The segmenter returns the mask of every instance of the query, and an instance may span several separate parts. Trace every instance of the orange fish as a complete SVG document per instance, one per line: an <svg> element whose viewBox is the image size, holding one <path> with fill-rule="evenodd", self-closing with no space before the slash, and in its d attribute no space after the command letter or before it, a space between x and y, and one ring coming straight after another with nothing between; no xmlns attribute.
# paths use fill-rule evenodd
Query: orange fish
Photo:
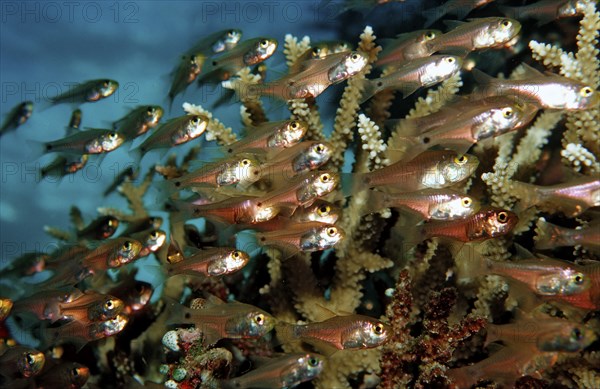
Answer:
<svg viewBox="0 0 600 389"><path fill-rule="evenodd" d="M166 267L167 277L184 274L188 275L210 277L227 275L238 271L244 267L248 262L250 258L247 253L235 249L223 247L218 247L204 250L200 250L178 262L170 264Z"/></svg>

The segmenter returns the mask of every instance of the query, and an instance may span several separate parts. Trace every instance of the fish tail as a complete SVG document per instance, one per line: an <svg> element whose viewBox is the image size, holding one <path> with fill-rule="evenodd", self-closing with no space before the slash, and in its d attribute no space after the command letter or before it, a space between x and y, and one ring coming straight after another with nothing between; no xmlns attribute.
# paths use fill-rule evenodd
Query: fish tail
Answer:
<svg viewBox="0 0 600 389"><path fill-rule="evenodd" d="M548 222L542 217L538 219L535 231L537 235L534 239L535 241L535 248L544 250L553 248L558 247L564 242L560 238L560 234L559 227L553 224Z"/></svg>
<svg viewBox="0 0 600 389"><path fill-rule="evenodd" d="M442 4L442 5L429 9L423 11L422 14L425 18L424 27L427 28L429 27L442 17L448 12L446 4Z"/></svg>
<svg viewBox="0 0 600 389"><path fill-rule="evenodd" d="M521 182L513 181L510 186L512 192L512 196L518 199L518 204L515 209L518 211L522 211L530 208L536 205L539 201L537 188L531 184Z"/></svg>
<svg viewBox="0 0 600 389"><path fill-rule="evenodd" d="M354 194L363 190L368 189L365 179L365 173L341 173L341 187L344 197L348 197Z"/></svg>
<svg viewBox="0 0 600 389"><path fill-rule="evenodd" d="M377 85L377 80L362 79L358 84L362 90L361 98L358 102L361 104L368 100L381 90Z"/></svg>
<svg viewBox="0 0 600 389"><path fill-rule="evenodd" d="M486 347L491 343L495 342L502 339L502 330L500 326L489 323L487 323L486 328L487 332L484 344L484 347Z"/></svg>
<svg viewBox="0 0 600 389"><path fill-rule="evenodd" d="M275 327L276 336L276 340L277 344L288 344L293 342L299 340L295 330L296 326L295 325L283 322L279 322Z"/></svg>
<svg viewBox="0 0 600 389"><path fill-rule="evenodd" d="M484 96L493 96L498 94L497 88L497 82L495 78L475 68L470 71L478 85L477 89L483 92Z"/></svg>
<svg viewBox="0 0 600 389"><path fill-rule="evenodd" d="M460 283L472 283L473 280L485 275L489 266L489 260L484 257L475 249L471 246L465 245L461 249L455 256L455 261L457 280Z"/></svg>
<svg viewBox="0 0 600 389"><path fill-rule="evenodd" d="M392 148L388 148L386 151L387 158L391 161L397 161L404 160L408 161L412 159L427 149L424 145L419 137L405 137L401 136L395 138L396 142L395 141L396 146Z"/></svg>
<svg viewBox="0 0 600 389"><path fill-rule="evenodd" d="M388 207L386 204L386 201L388 196L386 193L375 190L371 190L368 194L368 199L364 210L364 214L374 213Z"/></svg>
<svg viewBox="0 0 600 389"><path fill-rule="evenodd" d="M498 7L500 11L501 12L506 16L515 19L521 19L526 16L522 9L519 7L506 6L500 5Z"/></svg>
<svg viewBox="0 0 600 389"><path fill-rule="evenodd" d="M186 324L190 324L194 322L191 319L193 310L189 308L184 306L174 299L163 295L163 299L165 303L166 324L169 325Z"/></svg>

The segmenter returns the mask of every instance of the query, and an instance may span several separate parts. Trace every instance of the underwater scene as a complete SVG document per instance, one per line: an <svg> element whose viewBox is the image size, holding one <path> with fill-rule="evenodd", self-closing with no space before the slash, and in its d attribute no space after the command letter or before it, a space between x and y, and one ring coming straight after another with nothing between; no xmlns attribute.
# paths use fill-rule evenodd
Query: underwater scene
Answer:
<svg viewBox="0 0 600 389"><path fill-rule="evenodd" d="M9 1L0 1L0 388L282 388L355 389L378 388L600 388L600 11L596 0L505 0L105 1Z"/></svg>

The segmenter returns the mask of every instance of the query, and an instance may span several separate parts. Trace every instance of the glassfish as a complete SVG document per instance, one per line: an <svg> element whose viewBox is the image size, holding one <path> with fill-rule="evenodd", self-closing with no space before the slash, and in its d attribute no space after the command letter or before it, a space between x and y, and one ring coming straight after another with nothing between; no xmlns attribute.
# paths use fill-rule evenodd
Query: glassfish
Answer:
<svg viewBox="0 0 600 389"><path fill-rule="evenodd" d="M407 61L419 58L430 56L434 52L430 52L426 44L429 41L442 34L442 31L429 29L414 31L397 35L394 39L388 39L380 41L383 48L375 64L377 66L390 66L396 68L402 65Z"/></svg>
<svg viewBox="0 0 600 389"><path fill-rule="evenodd" d="M581 0L541 0L534 3L518 7L503 6L499 6L499 8L505 15L513 18L526 19L531 18L538 21L538 26L545 24L558 19L577 16L582 14L584 10L586 2Z"/></svg>
<svg viewBox="0 0 600 389"><path fill-rule="evenodd" d="M342 52L346 52L351 50L349 45L347 42L339 41L322 41L315 44L296 59L296 61L289 67L288 74L294 74L299 72L305 68L307 61L315 59L323 59L331 54Z"/></svg>
<svg viewBox="0 0 600 389"><path fill-rule="evenodd" d="M207 54L217 54L234 48L240 40L242 36L242 30L233 28L220 31L211 34L201 39L188 50L186 52L187 55L200 54L198 53Z"/></svg>
<svg viewBox="0 0 600 389"><path fill-rule="evenodd" d="M337 226L316 222L308 222L302 223L289 224L285 230L276 230L256 233L256 237L259 245L269 247L274 247L280 250L286 255L290 256L302 252L310 252L326 250L333 247L346 237L343 230Z"/></svg>
<svg viewBox="0 0 600 389"><path fill-rule="evenodd" d="M479 160L475 156L467 154L462 155L450 150L437 150L433 151L427 151L408 161L401 160L379 169L366 173L353 174L352 193L368 188L379 188L383 190L387 189L405 192L412 192L425 189L436 189L447 188L465 181L473 174L479 165Z"/></svg>
<svg viewBox="0 0 600 389"><path fill-rule="evenodd" d="M487 4L492 2L495 0L450 0L443 3L442 5L423 11L423 16L426 18L425 27L431 26L434 22L448 14L456 15L459 20L463 19L474 9L482 7Z"/></svg>
<svg viewBox="0 0 600 389"><path fill-rule="evenodd" d="M453 27L451 30L427 42L427 47L430 52L455 52L458 54L465 55L472 51L484 49L500 47L509 43L517 36L521 29L521 24L516 20L508 18L496 17L474 19L467 22L451 21L445 23Z"/></svg>
<svg viewBox="0 0 600 389"><path fill-rule="evenodd" d="M251 259L247 253L235 249L223 247L217 247L204 250L200 250L185 258L181 261L176 263L172 263L166 266L167 277L184 274L186 275L197 276L211 277L227 275L241 270L248 262Z"/></svg>
<svg viewBox="0 0 600 389"><path fill-rule="evenodd" d="M585 226L572 229L559 226L546 221L544 218L539 218L536 227L535 247L542 250L560 247L581 245L587 248L592 248L594 251L600 249L600 226L598 222L593 222Z"/></svg>
<svg viewBox="0 0 600 389"><path fill-rule="evenodd" d="M56 152L60 152L76 154L98 154L112 151L122 145L125 139L122 135L112 130L102 129L88 129L88 130L77 132L62 139L44 143L43 148L44 152L49 153Z"/></svg>
<svg viewBox="0 0 600 389"><path fill-rule="evenodd" d="M138 240L143 246L138 255L140 258L145 257L151 254L156 252L163 247L167 236L165 231L155 229L151 230L143 231L130 235L133 239Z"/></svg>
<svg viewBox="0 0 600 389"><path fill-rule="evenodd" d="M569 217L575 217L592 207L600 206L600 179L589 176L584 176L565 183L547 186L541 186L515 181L511 182L510 189L513 195L519 201L517 206L519 210L528 209L535 206L542 211L552 213L562 212Z"/></svg>
<svg viewBox="0 0 600 389"><path fill-rule="evenodd" d="M182 144L197 138L204 133L207 128L209 119L205 116L201 115L184 115L170 120L163 124L158 128L143 142L136 148L142 155L150 150L162 148L168 148Z"/></svg>
<svg viewBox="0 0 600 389"><path fill-rule="evenodd" d="M90 322L92 321L80 321L74 320L55 328L46 328L41 330L43 343L47 346L69 343L75 345L78 351L85 346L89 342L108 337L113 336L122 331L128 322L128 318L123 315L117 315L115 318L104 321Z"/></svg>
<svg viewBox="0 0 600 389"><path fill-rule="evenodd" d="M399 153L403 158L410 159L422 152L432 147L439 146L452 149L460 153L465 153L473 145L479 142L485 141L511 131L515 131L529 124L538 112L537 106L530 104L519 104L516 100L506 104L467 111L449 122L424 132L418 128L411 128L405 127L398 130L399 137L397 142L402 148L390 149L389 153Z"/></svg>
<svg viewBox="0 0 600 389"><path fill-rule="evenodd" d="M203 54L195 53L193 54L185 54L180 57L180 61L178 66L172 73L173 80L168 93L169 103L169 108L172 108L173 101L178 94L186 90L187 86L195 81L202 70L203 64L207 57Z"/></svg>
<svg viewBox="0 0 600 389"><path fill-rule="evenodd" d="M8 379L8 380L33 377L39 374L43 369L45 362L45 357L43 353L30 347L20 346L14 346L6 349L0 356L0 374Z"/></svg>
<svg viewBox="0 0 600 389"><path fill-rule="evenodd" d="M280 323L275 327L278 340L285 344L294 341L302 341L315 346L320 351L327 352L337 350L348 350L365 349L377 347L386 343L391 335L391 328L386 324L374 318L366 316L354 315L333 316L323 321L304 324L296 324Z"/></svg>
<svg viewBox="0 0 600 389"><path fill-rule="evenodd" d="M514 80L510 79L500 79L494 78L476 69L471 70L473 75L480 86L484 96L510 96L519 101L534 104L541 109L550 109L574 111L590 109L600 104L600 95L591 85L586 85L582 82L554 74L549 73L543 74L526 64L522 64L526 73L523 79Z"/></svg>
<svg viewBox="0 0 600 389"><path fill-rule="evenodd" d="M83 387L89 378L90 374L89 368L76 362L63 362L46 369L36 380L37 387L44 388L62 388L77 389Z"/></svg>
<svg viewBox="0 0 600 389"><path fill-rule="evenodd" d="M315 378L321 373L324 363L324 357L314 353L304 353L300 354L289 354L273 360L260 367L245 374L239 377L226 380L221 380L220 384L223 389L239 389L262 388L267 389L290 388L294 387L303 382L309 381Z"/></svg>
<svg viewBox="0 0 600 389"><path fill-rule="evenodd" d="M365 54L358 52L342 52L329 55L322 59L315 59L307 61L303 64L304 69L297 73L288 75L276 80L260 84L245 84L239 80L232 80L222 83L224 87L235 90L241 98L250 98L257 99L262 96L270 96L284 101L288 101L293 99L316 98L330 86L341 82L357 74L364 69L367 64L367 58Z"/></svg>
<svg viewBox="0 0 600 389"><path fill-rule="evenodd" d="M10 130L15 129L25 123L33 113L33 102L29 101L26 101L21 103L11 110L7 115L4 121L0 130L0 136L1 136Z"/></svg>
<svg viewBox="0 0 600 389"><path fill-rule="evenodd" d="M116 91L119 86L118 82L108 79L101 79L97 80L92 80L81 83L65 92L50 99L53 104L64 103L71 103L94 102L110 96Z"/></svg>
<svg viewBox="0 0 600 389"><path fill-rule="evenodd" d="M252 224L266 221L271 219L277 215L279 211L275 206L259 206L257 197L247 196L230 197L213 203L206 203L196 204L183 201L173 201L179 213L173 222L182 221L191 218L195 218L204 217L212 221L230 224L243 224L248 223Z"/></svg>
<svg viewBox="0 0 600 389"><path fill-rule="evenodd" d="M210 61L206 62L198 81L200 85L209 80L215 79L221 81L227 80L245 67L255 65L264 61L273 55L276 49L278 44L277 40L263 37L257 37L239 43L232 49L221 54Z"/></svg>
<svg viewBox="0 0 600 389"><path fill-rule="evenodd" d="M119 221L116 217L112 216L101 216L91 222L86 226L76 232L77 238L87 240L104 240L110 238L117 230L119 225Z"/></svg>
<svg viewBox="0 0 600 389"><path fill-rule="evenodd" d="M232 154L257 150L268 151L275 148L287 148L299 142L306 133L308 126L306 122L299 120L285 120L283 121L263 123L255 127L245 128L246 135L240 140L225 147L227 153Z"/></svg>
<svg viewBox="0 0 600 389"><path fill-rule="evenodd" d="M214 296L206 300L202 308L198 309L187 308L175 302L168 302L169 318L167 324L193 324L203 332L205 345L209 346L224 338L231 339L254 339L263 337L275 327L276 319L266 312L254 306L235 301L226 303Z"/></svg>
<svg viewBox="0 0 600 389"><path fill-rule="evenodd" d="M164 113L162 107L154 105L149 105L147 106L140 106L131 110L127 115L113 123L113 127L127 140L131 140L138 136L145 134L149 130L157 126Z"/></svg>
<svg viewBox="0 0 600 389"><path fill-rule="evenodd" d="M369 198L367 208L370 212L375 212L384 208L398 208L399 210L417 218L419 221L423 220L427 221L431 220L448 221L463 219L472 215L480 209L480 204L478 200L472 197L450 189L425 189L416 192L398 193L387 193L374 190L369 192Z"/></svg>
<svg viewBox="0 0 600 389"><path fill-rule="evenodd" d="M300 174L317 169L329 161L333 148L328 142L316 141L301 142L282 151L267 159L263 166L265 173L263 176L269 180L275 186L281 186L286 181Z"/></svg>
<svg viewBox="0 0 600 389"><path fill-rule="evenodd" d="M374 95L382 91L391 89L400 91L405 99L421 87L430 87L447 79L460 70L463 61L460 57L448 55L433 55L427 57L414 59L406 62L397 70L382 77L375 79L365 79L363 82L363 91L361 102L364 102Z"/></svg>

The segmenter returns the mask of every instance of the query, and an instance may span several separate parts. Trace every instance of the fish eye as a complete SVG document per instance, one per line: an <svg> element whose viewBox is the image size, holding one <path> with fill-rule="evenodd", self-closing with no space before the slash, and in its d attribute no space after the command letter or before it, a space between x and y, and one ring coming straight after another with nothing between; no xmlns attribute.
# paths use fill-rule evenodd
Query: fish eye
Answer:
<svg viewBox="0 0 600 389"><path fill-rule="evenodd" d="M111 133L108 135L111 140L116 140L118 138L118 134L114 132L112 133Z"/></svg>
<svg viewBox="0 0 600 389"><path fill-rule="evenodd" d="M467 197L464 197L462 200L462 205L465 207L470 207L472 205L472 201L471 198Z"/></svg>
<svg viewBox="0 0 600 389"><path fill-rule="evenodd" d="M513 112L512 108L505 108L502 112L502 113L505 118L509 118L512 117L513 113Z"/></svg>
<svg viewBox="0 0 600 389"><path fill-rule="evenodd" d="M71 371L72 376L74 377L78 377L79 375L79 369L77 368L73 368Z"/></svg>
<svg viewBox="0 0 600 389"><path fill-rule="evenodd" d="M329 182L331 178L329 174L325 173L320 176L320 181L323 183Z"/></svg>
<svg viewBox="0 0 600 389"><path fill-rule="evenodd" d="M512 24L513 23L509 20L505 20L502 22L502 26L505 28L509 28Z"/></svg>
<svg viewBox="0 0 600 389"><path fill-rule="evenodd" d="M584 279L583 275L579 273L574 278L575 283L578 285L579 285L583 284L584 280Z"/></svg>
<svg viewBox="0 0 600 389"><path fill-rule="evenodd" d="M467 161L468 160L467 156L463 155L459 156L454 158L454 162L459 165L464 165Z"/></svg>
<svg viewBox="0 0 600 389"><path fill-rule="evenodd" d="M196 125L200 123L200 118L198 117L196 117L192 119L192 123Z"/></svg>
<svg viewBox="0 0 600 389"><path fill-rule="evenodd" d="M244 159L241 161L241 165L246 166L250 165L251 163L252 162L248 159Z"/></svg>
<svg viewBox="0 0 600 389"><path fill-rule="evenodd" d="M453 57L447 57L446 60L447 63L451 64L455 62L455 58Z"/></svg>
<svg viewBox="0 0 600 389"><path fill-rule="evenodd" d="M264 48L268 47L269 43L269 41L265 39L263 40L261 40L259 44L260 46L260 47Z"/></svg>
<svg viewBox="0 0 600 389"><path fill-rule="evenodd" d="M297 129L299 126L299 125L296 121L292 121L289 126L293 130Z"/></svg>
<svg viewBox="0 0 600 389"><path fill-rule="evenodd" d="M227 33L228 36L230 37L234 37L235 35L235 30L229 30Z"/></svg>
<svg viewBox="0 0 600 389"><path fill-rule="evenodd" d="M241 255L239 251L235 251L233 252L232 253L232 257L235 259L239 258Z"/></svg>
<svg viewBox="0 0 600 389"><path fill-rule="evenodd" d="M150 238L153 240L154 240L158 239L159 235L158 231L154 231L150 234Z"/></svg>
<svg viewBox="0 0 600 389"><path fill-rule="evenodd" d="M105 309L108 310L109 310L113 309L114 305L112 301L113 300L110 300L106 301L105 305Z"/></svg>
<svg viewBox="0 0 600 389"><path fill-rule="evenodd" d="M255 322L259 325L262 325L264 323L265 317L263 314L259 314L254 317Z"/></svg>
<svg viewBox="0 0 600 389"><path fill-rule="evenodd" d="M128 241L124 242L122 247L123 249L123 250L127 251L131 250L133 245L132 242Z"/></svg>
<svg viewBox="0 0 600 389"><path fill-rule="evenodd" d="M104 80L102 84L104 87L108 87L110 84L110 80Z"/></svg>
<svg viewBox="0 0 600 389"><path fill-rule="evenodd" d="M27 353L25 358L26 360L26 364L29 365L33 365L35 363L35 359L33 355L31 353Z"/></svg>
<svg viewBox="0 0 600 389"><path fill-rule="evenodd" d="M351 55L351 59L354 61L357 61L359 59L359 55L355 53Z"/></svg>
<svg viewBox="0 0 600 389"><path fill-rule="evenodd" d="M337 228L335 227L329 227L327 230L327 235L331 237L335 236L337 233Z"/></svg>
<svg viewBox="0 0 600 389"><path fill-rule="evenodd" d="M150 106L148 107L146 112L149 114L153 114L155 110L154 109L154 108Z"/></svg>
<svg viewBox="0 0 600 389"><path fill-rule="evenodd" d="M501 211L503 212L499 212L497 216L497 220L501 223L506 223L508 220L508 216L507 212Z"/></svg>
<svg viewBox="0 0 600 389"><path fill-rule="evenodd" d="M316 367L318 364L318 359L316 358L312 357L308 359L308 364L312 367Z"/></svg>
<svg viewBox="0 0 600 389"><path fill-rule="evenodd" d="M435 38L435 33L433 31L429 31L425 36L425 37L427 40L431 40L431 39Z"/></svg>
<svg viewBox="0 0 600 389"><path fill-rule="evenodd" d="M580 89L580 95L584 97L588 97L592 95L593 91L592 87L586 86Z"/></svg>
<svg viewBox="0 0 600 389"><path fill-rule="evenodd" d="M382 335L384 331L384 328L382 324L380 323L379 323L374 326L374 330L375 334L380 335Z"/></svg>
<svg viewBox="0 0 600 389"><path fill-rule="evenodd" d="M574 328L571 333L572 337L573 338L577 340L581 340L583 337L582 333L578 328Z"/></svg>
<svg viewBox="0 0 600 389"><path fill-rule="evenodd" d="M318 153L320 153L324 151L324 147L320 144L316 146L315 149Z"/></svg>
<svg viewBox="0 0 600 389"><path fill-rule="evenodd" d="M322 205L322 206L318 208L318 214L321 216L328 214L330 211L330 207L327 205Z"/></svg>

